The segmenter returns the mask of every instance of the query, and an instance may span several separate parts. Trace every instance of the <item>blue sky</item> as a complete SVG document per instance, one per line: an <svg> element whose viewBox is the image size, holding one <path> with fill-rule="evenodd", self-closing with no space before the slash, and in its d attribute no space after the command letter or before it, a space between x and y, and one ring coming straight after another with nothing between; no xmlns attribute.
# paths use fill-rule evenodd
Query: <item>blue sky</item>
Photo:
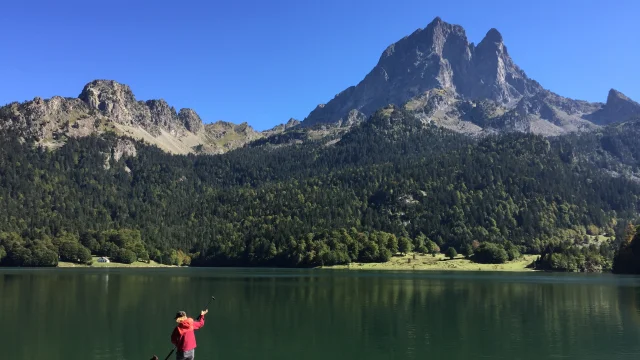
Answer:
<svg viewBox="0 0 640 360"><path fill-rule="evenodd" d="M5 0L0 13L0 85L0 104L56 95L77 97L86 83L94 79L111 79L130 85L138 100L163 98L176 108L189 107L197 111L205 122L224 120L237 123L245 121L260 130L285 122L292 116L301 120L318 104L327 102L343 89L360 81L375 65L382 51L390 44L426 25L437 15L447 22L463 25L471 42L478 43L490 28L495 27L501 32L511 55L519 66L545 87L564 96L592 101L605 101L608 90L613 87L640 102L640 53L637 18L640 13L640 1L553 0L522 1L331 0L137 1L27 1Z"/></svg>

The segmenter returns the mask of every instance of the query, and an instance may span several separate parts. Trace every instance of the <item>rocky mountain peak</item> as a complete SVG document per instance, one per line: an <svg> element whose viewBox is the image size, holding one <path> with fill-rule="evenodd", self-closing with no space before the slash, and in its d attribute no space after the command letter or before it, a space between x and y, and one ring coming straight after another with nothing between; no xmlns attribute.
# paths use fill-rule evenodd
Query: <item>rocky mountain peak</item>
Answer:
<svg viewBox="0 0 640 360"><path fill-rule="evenodd" d="M150 112L151 123L176 135L180 132L181 124L179 121L175 108L171 107L163 98L159 100L149 100L145 102Z"/></svg>
<svg viewBox="0 0 640 360"><path fill-rule="evenodd" d="M491 28L487 33L483 39L482 41L485 42L498 44L499 43L503 43L503 38L501 33L495 28Z"/></svg>
<svg viewBox="0 0 640 360"><path fill-rule="evenodd" d="M625 102L632 101L631 99L622 93L617 90L612 88L609 92L608 94L607 101L607 105L614 105L619 102Z"/></svg>
<svg viewBox="0 0 640 360"><path fill-rule="evenodd" d="M184 136L186 131L196 133L202 129L203 123L197 113L190 109L181 109L179 113L163 99L157 99L144 101L137 101L129 86L110 80L94 80L86 85L78 98L83 101L92 109L96 110L117 123L128 126L140 126L154 136L160 135L163 130L174 136Z"/></svg>
<svg viewBox="0 0 640 360"><path fill-rule="evenodd" d="M543 89L534 81L528 78L524 72L512 60L503 41L503 37L497 29L491 28L483 39L474 49L474 73L475 77L470 87L462 92L466 97L474 99L490 99L505 104L513 104L524 96L535 94Z"/></svg>
<svg viewBox="0 0 640 360"><path fill-rule="evenodd" d="M150 109L153 112L165 113L168 116L176 116L177 118L177 114L175 108L171 107L164 99L160 99L158 100L147 100L145 103Z"/></svg>
<svg viewBox="0 0 640 360"><path fill-rule="evenodd" d="M117 82L112 80L95 80L86 84L78 98L85 102L92 109L99 110L117 122L129 124L133 122L135 113L138 111L135 97L129 86Z"/></svg>
<svg viewBox="0 0 640 360"><path fill-rule="evenodd" d="M423 32L426 38L419 40L423 40L425 45L430 45L431 52L440 56L448 57L449 54L444 54L445 46L447 43L455 49L460 50L468 45L467 39L464 29L460 26L447 23L442 21L440 17L436 17L424 30Z"/></svg>
<svg viewBox="0 0 640 360"><path fill-rule="evenodd" d="M491 133L498 131L521 131L549 135L555 135L576 131L587 131L600 125L628 120L632 116L640 116L640 105L617 91L611 90L606 104L586 102L563 97L545 89L515 64L508 51L503 35L496 28L491 28L477 45L469 42L464 29L458 25L447 23L437 16L424 28L420 29L388 46L381 55L377 64L361 82L342 91L327 103L314 109L303 122L303 126L313 126L319 124L354 124L370 116L377 110L393 103L413 112L423 123L432 123L458 131L474 134Z"/></svg>
<svg viewBox="0 0 640 360"><path fill-rule="evenodd" d="M287 129L298 125L300 124L300 121L296 119L292 118L290 118L285 125L285 129L286 127Z"/></svg>
<svg viewBox="0 0 640 360"><path fill-rule="evenodd" d="M610 124L616 122L622 122L631 119L632 117L640 115L640 104L634 101L622 93L614 89L610 89L605 105L599 110L588 116L588 119L598 124L603 125Z"/></svg>
<svg viewBox="0 0 640 360"><path fill-rule="evenodd" d="M180 121L185 127L188 130L193 133L198 133L203 127L203 123L199 115L193 110L189 108L181 108L178 114L178 117Z"/></svg>
<svg viewBox="0 0 640 360"><path fill-rule="evenodd" d="M133 93L128 85L119 83L113 80L96 79L90 82L85 85L79 97L82 100L89 103L92 96L99 96L104 93L109 95L114 96L118 94L130 100L135 101L135 97Z"/></svg>
<svg viewBox="0 0 640 360"><path fill-rule="evenodd" d="M164 99L137 101L130 87L112 80L94 80L85 85L78 98L63 98L57 95L50 99L34 98L34 100L21 103L16 102L0 108L0 131L7 130L17 131L22 136L33 139L46 145L56 146L69 137L79 137L107 131L143 140L172 153L187 153L196 151L195 147L202 144L197 152L220 153L238 147L263 135L255 131L245 123L238 125L227 123L216 125L226 132L221 135L215 131L216 126L212 127L213 131L204 131L203 121L193 109L183 108L179 112Z"/></svg>
<svg viewBox="0 0 640 360"><path fill-rule="evenodd" d="M445 22L437 17L423 29L419 29L410 35L389 46L382 54L377 65L358 85L347 88L324 106L316 108L304 121L303 125L312 125L325 122L334 123L347 118L350 111L355 109L367 116L371 115L375 110L390 103L401 105L411 99L433 89L442 89L456 98L477 100L488 99L503 104L515 105L520 98L543 90L536 82L528 78L523 71L516 66L508 53L501 34L495 29L490 29L483 40L476 47L468 41L465 31L461 26Z"/></svg>

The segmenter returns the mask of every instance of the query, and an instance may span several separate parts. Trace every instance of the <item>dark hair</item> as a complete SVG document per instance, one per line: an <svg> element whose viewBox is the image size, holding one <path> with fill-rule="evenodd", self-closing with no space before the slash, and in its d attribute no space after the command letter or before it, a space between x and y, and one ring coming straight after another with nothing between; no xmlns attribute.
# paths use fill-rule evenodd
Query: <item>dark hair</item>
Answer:
<svg viewBox="0 0 640 360"><path fill-rule="evenodd" d="M183 317L186 317L186 313L183 311L178 311L175 316L175 320L176 319Z"/></svg>

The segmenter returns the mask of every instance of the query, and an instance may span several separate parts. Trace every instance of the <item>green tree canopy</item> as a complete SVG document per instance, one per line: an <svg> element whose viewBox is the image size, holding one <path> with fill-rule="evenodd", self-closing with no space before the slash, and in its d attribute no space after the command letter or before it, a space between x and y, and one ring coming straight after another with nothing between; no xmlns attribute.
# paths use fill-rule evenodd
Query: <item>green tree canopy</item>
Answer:
<svg viewBox="0 0 640 360"><path fill-rule="evenodd" d="M446 250L445 255L450 259L451 259L455 258L458 254L455 248L454 247L450 247Z"/></svg>
<svg viewBox="0 0 640 360"><path fill-rule="evenodd" d="M479 263L494 264L499 264L504 263L508 260L508 256L506 252L503 247L497 244L491 243L482 243L474 252L472 260Z"/></svg>

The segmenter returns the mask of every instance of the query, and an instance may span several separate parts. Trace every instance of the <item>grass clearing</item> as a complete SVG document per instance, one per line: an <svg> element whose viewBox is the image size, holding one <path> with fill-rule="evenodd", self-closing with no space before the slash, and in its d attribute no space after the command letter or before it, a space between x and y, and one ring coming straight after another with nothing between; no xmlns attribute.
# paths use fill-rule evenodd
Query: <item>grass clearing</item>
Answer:
<svg viewBox="0 0 640 360"><path fill-rule="evenodd" d="M321 268L332 269L371 270L383 270L450 271L501 271L522 272L535 271L526 267L537 258L537 255L523 255L520 259L508 262L504 264L481 264L475 263L459 255L453 259L449 259L443 254L437 254L436 256L415 254L411 253L403 256L395 256L389 261L385 263L353 263L346 265L326 266ZM125 264L113 262L107 263L101 263L97 262L98 256L92 256L92 261L91 265L68 263L70 262L59 262L58 267L65 268L85 268L89 267L94 268L142 268L165 267L178 267L176 266L165 265L152 261L149 263L139 262L135 262L131 264Z"/></svg>
<svg viewBox="0 0 640 360"><path fill-rule="evenodd" d="M175 267L177 266L164 265L156 262L152 260L148 263L142 262L137 261L131 264L126 264L113 262L105 263L101 263L97 261L99 257L97 256L92 256L92 260L91 265L79 264L72 263L68 262L64 262L60 261L57 267L70 268L76 267L81 268L85 268L89 267L94 268L116 268L120 267L139 268L143 267L147 268L152 267Z"/></svg>
<svg viewBox="0 0 640 360"><path fill-rule="evenodd" d="M446 258L444 254L437 254L436 256L415 254L410 254L403 256L396 256L386 263L352 263L348 265L327 266L322 268L335 269L366 270L412 270L461 271L511 271L516 272L535 271L526 267L537 258L537 255L523 255L520 259L501 264L481 264L475 263L459 255L453 259Z"/></svg>

